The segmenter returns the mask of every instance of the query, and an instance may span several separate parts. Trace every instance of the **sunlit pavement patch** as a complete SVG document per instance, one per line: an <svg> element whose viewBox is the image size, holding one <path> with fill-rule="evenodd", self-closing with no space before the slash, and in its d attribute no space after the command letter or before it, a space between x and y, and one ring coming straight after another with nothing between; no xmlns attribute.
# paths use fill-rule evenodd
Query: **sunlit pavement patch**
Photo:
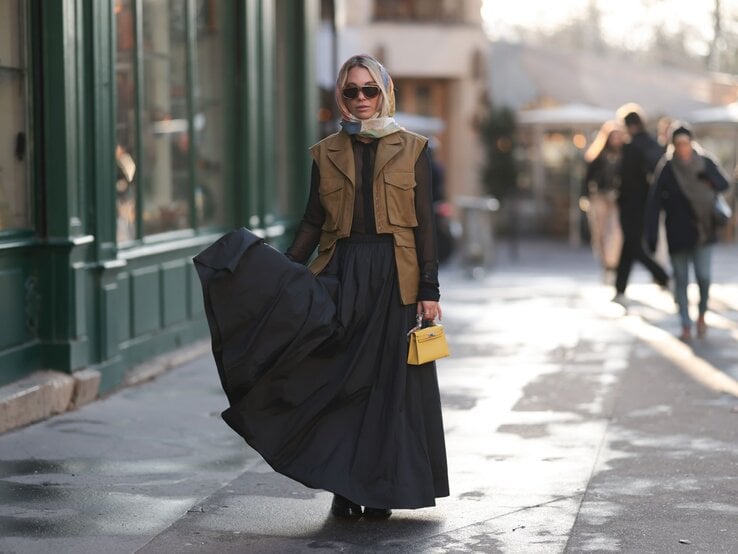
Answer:
<svg viewBox="0 0 738 554"><path fill-rule="evenodd" d="M710 363L705 357L719 352L714 335L718 333L727 334L730 347L726 352L732 355L734 364L737 358L734 339L738 339L738 324L719 314L708 312L706 319L711 329L706 339L695 338L688 345L663 328L676 319L673 299L670 294L654 286L642 285L629 287L628 295L639 304L627 310L628 316L620 319L621 326L634 336L647 344L675 366L685 372L701 384L717 392L730 394L738 398L738 382L727 371ZM708 341L712 343L708 348L704 348Z"/></svg>
<svg viewBox="0 0 738 554"><path fill-rule="evenodd" d="M628 318L623 320L623 327L655 349L677 367L692 377L698 382L716 392L726 393L738 397L738 381L737 381L696 354L688 345L683 343L672 335L654 326L649 325L639 318Z"/></svg>

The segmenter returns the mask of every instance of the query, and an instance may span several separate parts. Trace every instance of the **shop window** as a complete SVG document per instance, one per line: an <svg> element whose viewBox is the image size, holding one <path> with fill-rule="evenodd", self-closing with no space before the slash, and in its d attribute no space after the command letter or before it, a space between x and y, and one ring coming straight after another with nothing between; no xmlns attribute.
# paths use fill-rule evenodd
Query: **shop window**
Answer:
<svg viewBox="0 0 738 554"><path fill-rule="evenodd" d="M456 23L463 21L463 15L464 2L457 0L375 0L375 19L381 21L407 21Z"/></svg>
<svg viewBox="0 0 738 554"><path fill-rule="evenodd" d="M177 0L116 0L117 48L116 66L117 98L116 157L118 168L117 183L117 234L119 243L134 241L144 236L185 229L222 225L224 221L223 158L226 149L224 87L225 71L223 22L232 21L225 12L231 4L228 0L198 0L194 3Z"/></svg>
<svg viewBox="0 0 738 554"><path fill-rule="evenodd" d="M2 0L0 4L0 231L27 229L31 226L30 208L29 171L27 156L28 125L27 80L26 2L19 0Z"/></svg>
<svg viewBox="0 0 738 554"><path fill-rule="evenodd" d="M136 186L137 180L135 159L138 158L138 143L134 116L136 104L135 73L136 66L135 53L135 32L132 0L117 0L115 8L116 16L116 45L117 49L116 70L116 88L117 92L116 103L115 157L117 169L117 175L115 184L117 221L116 233L119 244L129 242L136 238Z"/></svg>
<svg viewBox="0 0 738 554"><path fill-rule="evenodd" d="M188 117L191 108L188 104L187 85L186 3L181 1L143 0L141 4L143 12L142 47L143 76L142 99L142 131L143 157L141 161L143 196L143 233L147 235L190 227L191 212L189 159L192 142L192 131Z"/></svg>

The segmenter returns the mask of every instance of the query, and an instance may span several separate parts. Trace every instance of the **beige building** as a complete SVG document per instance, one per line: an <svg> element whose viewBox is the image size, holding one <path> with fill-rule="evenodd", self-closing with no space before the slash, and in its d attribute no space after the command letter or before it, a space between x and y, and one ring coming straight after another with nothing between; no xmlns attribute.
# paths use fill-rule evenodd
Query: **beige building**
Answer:
<svg viewBox="0 0 738 554"><path fill-rule="evenodd" d="M442 129L433 133L440 143L436 157L444 166L446 173L446 195L451 202L458 195L481 195L479 172L482 161L482 150L474 125L485 104L487 80L486 76L488 41L482 29L480 12L481 0L335 0L335 60L331 63L322 62L324 80L328 82L333 79L338 68L330 66L334 63L339 65L350 56L359 53L375 55L387 68L396 83L397 110L401 112L426 116L440 120ZM414 129L398 117L400 123L423 134L431 134L428 129ZM326 25L322 32L332 32Z"/></svg>

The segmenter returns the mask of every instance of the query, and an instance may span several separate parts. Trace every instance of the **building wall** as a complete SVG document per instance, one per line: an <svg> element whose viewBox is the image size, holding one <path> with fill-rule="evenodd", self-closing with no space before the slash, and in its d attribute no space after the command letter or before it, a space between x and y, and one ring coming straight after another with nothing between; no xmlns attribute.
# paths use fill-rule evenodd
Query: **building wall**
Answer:
<svg viewBox="0 0 738 554"><path fill-rule="evenodd" d="M357 53L368 53L376 56L383 62L394 79L401 83L410 80L432 80L445 88L437 101L447 103L434 108L431 115L443 114L446 130L439 139L443 141L441 159L446 166L446 187L448 196L451 200L458 195L477 195L482 193L479 177L479 172L482 161L482 149L474 127L476 119L483 109L486 92L486 76L488 41L481 28L480 0L461 0L457 3L459 21L448 22L403 20L383 21L375 19L376 0L356 1L339 0L337 4L338 36L338 63Z"/></svg>
<svg viewBox="0 0 738 554"><path fill-rule="evenodd" d="M233 227L248 226L282 247L300 217L307 190L303 183L311 165L306 148L316 139L313 36L317 29L318 3L314 0L294 3L289 0L187 0L171 4L182 18L183 34L166 37L179 53L181 84L156 91L140 84L157 72L146 65L157 53L144 56L142 49L150 46L142 34L157 18L143 17L145 9L156 4L141 0L107 2L16 0L28 8L19 42L28 53L25 100L29 116L25 129L27 185L15 180L11 188L26 195L29 203L28 222L0 223L0 302L4 314L0 326L0 386L43 368L69 372L96 367L102 374L102 392L119 385L130 367L207 335L200 289L190 258ZM194 67L207 74L218 64L224 65L220 111L207 116L207 94L219 88L198 85ZM151 199L178 202L186 214L168 228L149 226ZM228 27L223 49L215 49L204 28L202 48L197 48L201 19L216 10ZM128 153L138 169L121 183L120 124L129 125L136 140ZM119 84L122 47L131 50L132 97L125 97ZM152 98L161 109L168 97L191 107L180 119L165 114L153 117ZM217 181L212 190L220 212L209 219L202 214L204 186ZM120 12L129 7L135 33L130 35L135 44L122 44ZM131 223L128 235L121 237L121 194L129 194ZM118 109L124 101L133 105L122 120ZM182 148L181 166L172 165L177 146ZM198 128L218 134L216 139L200 137ZM8 133L3 133L0 149L8 148ZM172 140L160 145L164 133L170 131ZM179 182L179 193L165 188ZM168 163L156 165L151 156Z"/></svg>

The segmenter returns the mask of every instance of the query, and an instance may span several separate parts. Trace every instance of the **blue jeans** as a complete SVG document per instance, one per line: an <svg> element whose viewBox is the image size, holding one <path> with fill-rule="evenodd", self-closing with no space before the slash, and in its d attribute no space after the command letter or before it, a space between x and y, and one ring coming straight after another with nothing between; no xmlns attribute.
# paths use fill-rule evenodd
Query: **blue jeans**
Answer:
<svg viewBox="0 0 738 554"><path fill-rule="evenodd" d="M689 311L687 289L689 282L689 265L692 261L700 295L699 308L699 314L704 315L707 310L707 306L711 276L712 245L702 245L689 250L671 254L671 261L674 279L674 293L681 321L683 327L691 327L691 322Z"/></svg>

